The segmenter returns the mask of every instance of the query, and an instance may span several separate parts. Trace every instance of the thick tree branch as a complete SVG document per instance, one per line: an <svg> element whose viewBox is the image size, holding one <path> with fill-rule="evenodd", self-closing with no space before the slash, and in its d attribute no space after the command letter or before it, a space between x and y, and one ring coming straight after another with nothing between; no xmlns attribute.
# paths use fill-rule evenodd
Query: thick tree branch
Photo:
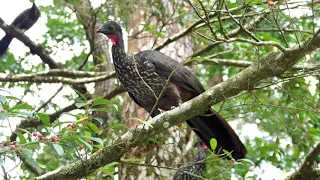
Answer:
<svg viewBox="0 0 320 180"><path fill-rule="evenodd" d="M317 157L319 157L320 153L320 142L318 142L318 143L306 157L303 163L298 170L288 177L287 180L304 180L315 179L319 179L320 177L320 170L315 169L312 167Z"/></svg>
<svg viewBox="0 0 320 180"><path fill-rule="evenodd" d="M167 128L180 123L190 118L203 113L213 105L233 96L245 90L250 90L257 83L261 80L270 77L282 74L296 63L301 58L320 47L320 40L319 29L313 37L305 41L299 46L293 48L285 52L278 51L269 53L257 60L250 66L238 74L208 90L204 93L193 99L170 111L161 114L149 120L152 127L141 125L135 128L131 129L111 145L108 146L93 154L90 159L86 160L78 161L70 165L48 173L37 178L38 179L77 179L85 176L91 173L98 168L115 161L119 161L123 154L132 148L142 144L147 141L148 138L167 130Z"/></svg>
<svg viewBox="0 0 320 180"><path fill-rule="evenodd" d="M84 77L95 77L108 74L108 72L95 72L81 71L69 69L52 69L46 72L40 72L36 73L36 75L49 76L56 76L71 77L75 78Z"/></svg>
<svg viewBox="0 0 320 180"><path fill-rule="evenodd" d="M41 46L37 45L33 42L31 41L29 37L28 37L23 33L19 29L5 23L1 17L0 19L0 28L4 30L5 32L6 33L16 38L26 45L26 46L30 48L30 52L33 54L37 54L46 64L48 64L51 69L57 69L62 67L57 63L45 52Z"/></svg>
<svg viewBox="0 0 320 180"><path fill-rule="evenodd" d="M65 77L57 76L47 76L44 74L38 75L40 74L12 74L0 73L0 82L18 82L23 81L37 83L55 83L74 84L82 84L94 82L103 81L114 77L115 73L113 72L111 73L99 73L103 75L92 77L83 77L78 79Z"/></svg>

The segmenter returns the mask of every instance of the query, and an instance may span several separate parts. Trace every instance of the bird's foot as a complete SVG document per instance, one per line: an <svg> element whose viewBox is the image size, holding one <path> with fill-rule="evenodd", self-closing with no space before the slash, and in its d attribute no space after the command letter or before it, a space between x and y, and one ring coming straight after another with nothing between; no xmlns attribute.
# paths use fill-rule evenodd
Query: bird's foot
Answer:
<svg viewBox="0 0 320 180"><path fill-rule="evenodd" d="M182 103L179 103L178 106L171 106L171 110L172 110L180 106L181 106Z"/></svg>

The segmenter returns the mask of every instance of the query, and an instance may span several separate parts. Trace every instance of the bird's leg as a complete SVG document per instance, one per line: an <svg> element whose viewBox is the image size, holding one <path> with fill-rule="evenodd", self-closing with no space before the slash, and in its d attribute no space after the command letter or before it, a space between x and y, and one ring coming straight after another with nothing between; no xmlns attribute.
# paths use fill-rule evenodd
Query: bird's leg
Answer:
<svg viewBox="0 0 320 180"><path fill-rule="evenodd" d="M153 110L148 111L149 112L151 112L151 118L152 116L152 118L160 114L161 113L159 109L157 108L154 109L153 112L150 111L152 111Z"/></svg>
<svg viewBox="0 0 320 180"><path fill-rule="evenodd" d="M171 84L170 87L169 91L171 91L170 93L171 99L172 97L173 104L170 109L172 110L175 109L175 108L180 106L183 102L181 97L180 94L179 90L177 89L175 85Z"/></svg>
<svg viewBox="0 0 320 180"><path fill-rule="evenodd" d="M180 106L183 102L181 98L180 94L177 88L173 83L169 83L167 86L165 91L162 97L161 97L159 102L158 105L159 108L168 111L166 110L171 110L175 108Z"/></svg>

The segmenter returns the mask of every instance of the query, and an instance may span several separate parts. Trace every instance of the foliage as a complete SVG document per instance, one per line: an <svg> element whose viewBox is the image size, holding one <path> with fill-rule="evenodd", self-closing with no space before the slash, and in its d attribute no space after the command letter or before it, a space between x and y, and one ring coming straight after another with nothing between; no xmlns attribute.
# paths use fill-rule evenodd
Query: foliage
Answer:
<svg viewBox="0 0 320 180"><path fill-rule="evenodd" d="M291 9L297 10L293 1L280 5L267 4L260 1L225 1L223 6L217 1L194 1L190 2L171 0L166 4L160 0L144 1L109 1L92 8L96 14L94 20L98 24L119 17L129 32L129 40L145 39L153 43L149 46L155 47L169 37L182 31L171 30L172 24L179 24L182 29L186 29L196 22L208 12L215 12L214 21L209 23L213 31L205 24L195 27L190 35L193 51L196 52L217 42L217 45L196 57L189 57L197 75L206 88L212 87L216 78L226 80L240 72L244 67L230 66L219 64L219 59L253 62L258 60L266 54L280 49L275 46L258 46L247 41L234 41L226 35L240 27L228 15L228 11L222 8L220 14L217 6L222 7L227 6L236 20L244 24L254 20L258 14L270 14L255 26L251 33L262 42L275 42L286 48L292 48L315 34L319 20L319 7L306 1L304 7L309 8L307 13L298 15L286 10ZM81 159L88 159L91 154L111 144L129 128L123 122L123 95L119 95L111 100L90 92L85 94L73 87L63 86L64 92L60 93L43 108L36 109L51 97L48 93L40 93L45 88L42 84L0 82L0 121L1 129L0 166L15 162L24 173L8 173L10 178L32 179L40 174L51 171ZM208 151L205 176L208 179L219 178L256 179L262 175L253 170L264 168L263 163L268 163L286 172L292 171L301 164L305 156L320 139L319 82L317 70L289 70L285 73L265 80L257 84L249 90L212 107L237 126L236 131L243 137L248 153L247 159L232 164ZM62 0L53 0L53 6L40 6L42 18L46 18L47 31L40 36L43 48L67 69L78 69L82 63L86 62L82 70L89 71L96 70L95 58L103 59L103 57L96 57L90 44L94 43L99 44L100 39L93 42L85 28L84 18L91 17L94 13L87 11L80 15L78 7L87 0L66 1ZM50 69L42 62L36 64L29 61L33 56L28 52L22 57L16 57L11 49L0 61L0 72L19 74L45 71ZM139 159L124 159L119 162L113 163L96 170L88 179L101 179L115 176L118 172L117 167L122 163L144 163ZM12 121L19 121L38 119L43 123L36 127L21 128L17 130L17 141L10 142L10 134L15 130L11 126ZM320 50L318 49L299 61L297 65L318 65ZM66 106L65 102L74 103L78 110L65 112L56 119L50 119L51 114ZM148 139L157 145L165 143L168 138L161 135ZM235 37L248 40L252 37L247 33L240 33ZM184 134L186 125L174 130ZM135 117L139 122L149 126L148 122ZM103 118L97 115L102 112L109 115ZM215 148L217 142L211 141L211 148ZM112 84L117 84L117 80L111 79Z"/></svg>

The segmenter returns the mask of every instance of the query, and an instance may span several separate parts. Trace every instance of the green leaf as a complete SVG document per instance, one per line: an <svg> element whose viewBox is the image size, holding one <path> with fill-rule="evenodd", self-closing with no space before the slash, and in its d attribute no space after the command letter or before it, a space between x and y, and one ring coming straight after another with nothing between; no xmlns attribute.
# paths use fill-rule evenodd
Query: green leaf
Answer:
<svg viewBox="0 0 320 180"><path fill-rule="evenodd" d="M106 99L98 99L94 101L92 106L95 107L93 106L102 105L108 105L106 106L110 105L116 110L114 111L118 111L118 106L117 105L112 103L110 100Z"/></svg>
<svg viewBox="0 0 320 180"><path fill-rule="evenodd" d="M52 144L55 150L59 156L63 156L64 155L64 151L61 145L54 143Z"/></svg>
<svg viewBox="0 0 320 180"><path fill-rule="evenodd" d="M224 149L221 150L231 159L233 159L232 154L226 150Z"/></svg>
<svg viewBox="0 0 320 180"><path fill-rule="evenodd" d="M26 140L25 137L23 136L24 135L18 132L16 132L17 135L19 139L19 143L22 144L26 143Z"/></svg>
<svg viewBox="0 0 320 180"><path fill-rule="evenodd" d="M49 125L50 127L50 119L49 115L48 115L44 113L37 113L37 115L44 125L48 127Z"/></svg>
<svg viewBox="0 0 320 180"><path fill-rule="evenodd" d="M53 0L53 4L55 5L59 5L61 2L61 0Z"/></svg>
<svg viewBox="0 0 320 180"><path fill-rule="evenodd" d="M119 164L119 162L113 162L108 164L104 167L109 167L114 166Z"/></svg>
<svg viewBox="0 0 320 180"><path fill-rule="evenodd" d="M91 145L87 142L79 138L78 141L79 139L80 143L84 144L88 150L89 149L91 152L93 149L92 145Z"/></svg>
<svg viewBox="0 0 320 180"><path fill-rule="evenodd" d="M14 100L21 100L13 96L6 96L7 99Z"/></svg>
<svg viewBox="0 0 320 180"><path fill-rule="evenodd" d="M87 101L87 100L86 96L76 89L73 90L85 101Z"/></svg>
<svg viewBox="0 0 320 180"><path fill-rule="evenodd" d="M237 160L240 162L244 162L251 165L251 166L255 166L255 163L249 159L241 159Z"/></svg>
<svg viewBox="0 0 320 180"><path fill-rule="evenodd" d="M112 105L113 104L110 100L106 99L98 99L94 101L92 105L93 106L105 104L106 105Z"/></svg>
<svg viewBox="0 0 320 180"><path fill-rule="evenodd" d="M158 143L158 140L154 138L150 137L149 139L148 137L148 141L155 142L153 143Z"/></svg>
<svg viewBox="0 0 320 180"><path fill-rule="evenodd" d="M100 138L87 136L81 136L83 137L91 140L97 142L103 146L103 142Z"/></svg>
<svg viewBox="0 0 320 180"><path fill-rule="evenodd" d="M27 129L18 128L16 129L31 135L30 131L26 130Z"/></svg>
<svg viewBox="0 0 320 180"><path fill-rule="evenodd" d="M84 131L85 136L90 136L91 138L91 133L88 131Z"/></svg>
<svg viewBox="0 0 320 180"><path fill-rule="evenodd" d="M21 103L23 104L18 104L11 108L10 111L13 112L16 110L23 110L21 109L28 110L33 110L32 106L29 105L25 103Z"/></svg>
<svg viewBox="0 0 320 180"><path fill-rule="evenodd" d="M87 103L75 103L75 105L78 109L79 108L83 107L89 104Z"/></svg>
<svg viewBox="0 0 320 180"><path fill-rule="evenodd" d="M88 127L93 131L96 133L99 133L99 129L96 125L91 122L87 122Z"/></svg>
<svg viewBox="0 0 320 180"><path fill-rule="evenodd" d="M102 118L94 117L92 117L92 118L100 123L100 125L102 125L104 121Z"/></svg>
<svg viewBox="0 0 320 180"><path fill-rule="evenodd" d="M109 112L111 111L106 108L92 108L91 111L94 112Z"/></svg>
<svg viewBox="0 0 320 180"><path fill-rule="evenodd" d="M213 139L210 139L210 146L213 151L216 149L217 145L217 140L215 138L211 138Z"/></svg>

